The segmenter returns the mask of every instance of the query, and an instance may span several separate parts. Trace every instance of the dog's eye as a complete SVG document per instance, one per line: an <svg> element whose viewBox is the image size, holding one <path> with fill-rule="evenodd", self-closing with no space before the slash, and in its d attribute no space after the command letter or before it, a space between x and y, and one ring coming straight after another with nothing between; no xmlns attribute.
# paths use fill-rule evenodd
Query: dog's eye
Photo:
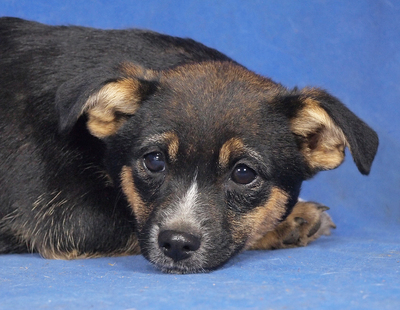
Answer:
<svg viewBox="0 0 400 310"><path fill-rule="evenodd" d="M156 172L160 172L165 170L165 160L163 154L160 152L153 152L144 156L144 164L149 171L156 173Z"/></svg>
<svg viewBox="0 0 400 310"><path fill-rule="evenodd" d="M257 176L257 174L254 170L243 164L238 164L240 165L237 165L232 173L231 178L235 183L242 184L248 184L252 182Z"/></svg>

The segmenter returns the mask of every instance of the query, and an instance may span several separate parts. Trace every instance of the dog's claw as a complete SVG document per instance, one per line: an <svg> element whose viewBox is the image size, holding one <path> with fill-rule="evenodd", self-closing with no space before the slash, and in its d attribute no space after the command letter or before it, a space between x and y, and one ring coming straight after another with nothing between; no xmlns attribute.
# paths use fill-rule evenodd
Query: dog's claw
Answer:
<svg viewBox="0 0 400 310"><path fill-rule="evenodd" d="M320 229L321 225L321 221L318 221L310 230L307 235L307 237L311 237L312 236Z"/></svg>
<svg viewBox="0 0 400 310"><path fill-rule="evenodd" d="M321 205L317 206L318 209L322 211L326 211L330 210L330 208L324 205Z"/></svg>

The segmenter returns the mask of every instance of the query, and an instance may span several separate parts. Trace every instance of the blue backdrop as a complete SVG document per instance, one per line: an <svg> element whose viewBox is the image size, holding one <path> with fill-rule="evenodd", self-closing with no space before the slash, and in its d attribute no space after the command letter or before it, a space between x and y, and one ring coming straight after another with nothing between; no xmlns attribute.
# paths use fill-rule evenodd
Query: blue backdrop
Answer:
<svg viewBox="0 0 400 310"><path fill-rule="evenodd" d="M321 173L303 186L302 198L319 201L331 207L330 213L338 227L330 237L325 237L304 248L263 252L254 251L241 254L222 269L208 274L178 276L161 274L146 262L141 256L71 261L55 261L45 260L35 255L18 255L0 256L0 309L72 309L101 308L124 309L188 309L224 308L229 309L400 309L400 119L398 103L400 96L400 0L376 0L341 1L337 0L231 1L178 1L66 0L62 1L2 0L0 4L0 16L15 16L50 24L73 24L105 28L145 28L168 34L192 38L223 52L252 70L290 87L312 85L327 89L376 130L380 137L380 147L369 177L360 175L348 153L346 163L336 170Z"/></svg>

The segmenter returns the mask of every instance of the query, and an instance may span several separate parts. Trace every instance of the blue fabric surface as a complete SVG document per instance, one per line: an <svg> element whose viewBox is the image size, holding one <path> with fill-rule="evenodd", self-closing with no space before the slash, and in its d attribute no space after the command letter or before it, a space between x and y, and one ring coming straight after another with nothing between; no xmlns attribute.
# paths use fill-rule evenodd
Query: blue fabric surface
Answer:
<svg viewBox="0 0 400 310"><path fill-rule="evenodd" d="M370 175L366 177L359 174L348 152L346 161L341 167L333 171L321 173L303 186L302 197L323 203L331 207L330 214L338 227L330 237L324 237L305 248L264 252L254 251L241 254L221 269L211 273L179 276L162 274L156 270L141 256L70 261L45 260L36 255L16 255L0 256L0 309L161 309L206 309L210 308L251 309L400 309L400 125L400 110L398 103L400 96L400 1L379 0L341 1L308 0L304 1L169 1L75 0L55 1L5 0L0 3L0 16L15 16L51 24L74 24L104 28L138 27L195 39L220 50L252 70L290 87L312 85L327 89L376 130L380 137L380 147Z"/></svg>
<svg viewBox="0 0 400 310"><path fill-rule="evenodd" d="M393 251L395 243L334 236L330 238L325 238L305 248L265 252L257 251L244 253L219 270L208 274L182 275L167 275L154 270L142 256L70 261L49 261L33 255L6 256L1 259L0 277L2 281L1 303L4 309L108 309L243 309L400 309L398 270L400 262L399 251Z"/></svg>

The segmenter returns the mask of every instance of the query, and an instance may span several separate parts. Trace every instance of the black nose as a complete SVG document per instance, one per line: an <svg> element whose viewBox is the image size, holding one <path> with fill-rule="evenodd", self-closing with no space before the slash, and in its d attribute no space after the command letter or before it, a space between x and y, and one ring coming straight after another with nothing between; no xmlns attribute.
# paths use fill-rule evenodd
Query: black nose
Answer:
<svg viewBox="0 0 400 310"><path fill-rule="evenodd" d="M166 256L170 257L176 262L190 257L193 253L199 249L201 242L200 237L190 234L182 232L171 230L164 230L159 233L158 239L158 243L160 248Z"/></svg>

